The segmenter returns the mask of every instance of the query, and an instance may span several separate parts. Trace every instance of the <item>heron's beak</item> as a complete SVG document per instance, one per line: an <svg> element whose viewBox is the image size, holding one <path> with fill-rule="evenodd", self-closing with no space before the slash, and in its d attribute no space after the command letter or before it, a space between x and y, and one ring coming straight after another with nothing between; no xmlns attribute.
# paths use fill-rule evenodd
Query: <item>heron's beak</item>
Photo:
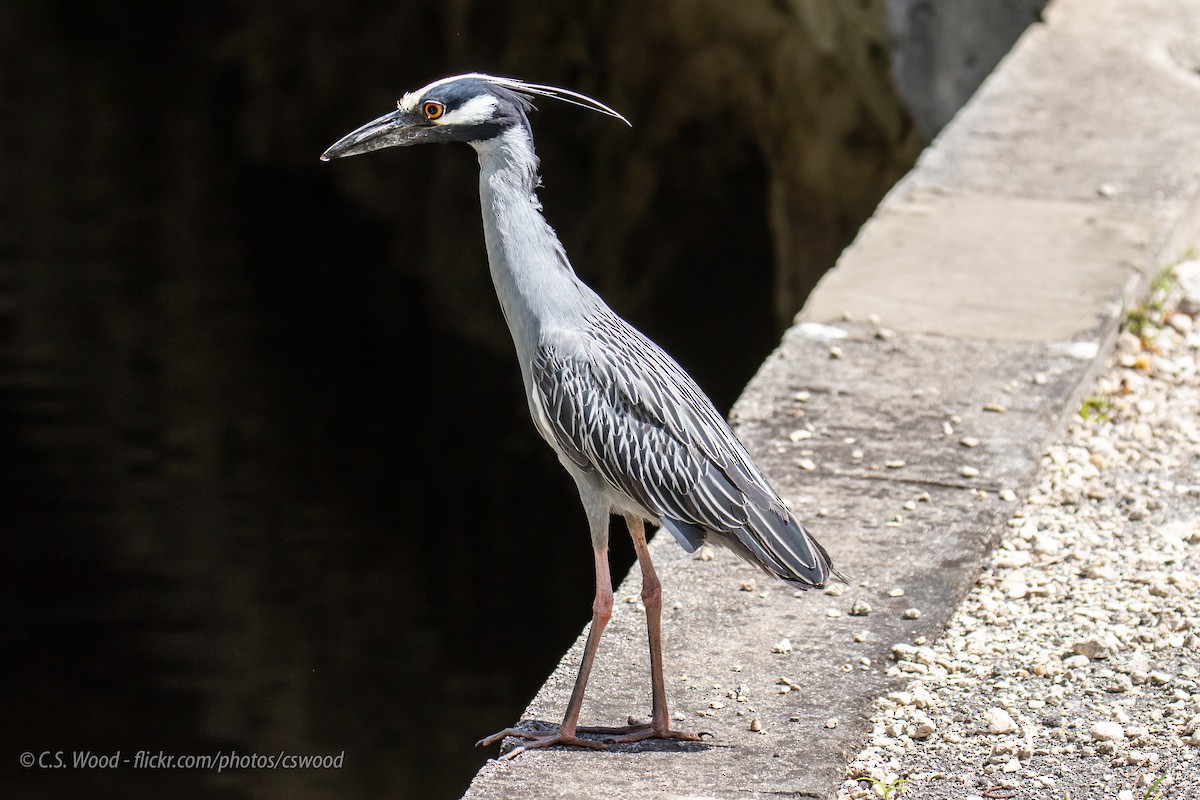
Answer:
<svg viewBox="0 0 1200 800"><path fill-rule="evenodd" d="M408 115L399 109L364 125L343 137L327 149L320 157L322 161L356 155L387 147L412 144L419 140L422 128L413 125Z"/></svg>

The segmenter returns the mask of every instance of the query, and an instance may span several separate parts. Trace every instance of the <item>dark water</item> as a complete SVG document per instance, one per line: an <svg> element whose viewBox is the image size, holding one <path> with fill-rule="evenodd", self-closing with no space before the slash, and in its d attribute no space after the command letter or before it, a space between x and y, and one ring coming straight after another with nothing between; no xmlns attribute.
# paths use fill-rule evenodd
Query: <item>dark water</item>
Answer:
<svg viewBox="0 0 1200 800"><path fill-rule="evenodd" d="M5 614L0 795L5 797L352 798L457 796L486 755L473 741L512 722L589 615L592 588L587 533L572 485L529 425L515 365L486 282L469 150L381 155L373 167L321 165L315 156L361 121L332 100L353 74L321 71L322 58L303 60L318 28L325 46L341 41L320 16L273 28L235 5L145 4L124 12L29 3L0 7L0 402L0 524ZM702 232L682 252L690 283L718 281L716 294L694 298L659 287L645 292L640 323L659 338L692 343L675 351L727 405L772 343L769 240L761 227L729 253L763 268L740 274L737 291L719 289L724 255ZM336 769L151 769L138 767L138 751L173 756L329 755L342 757ZM763 219L764 176L751 162L725 176L742 189L710 210L714 217ZM430 274L449 269L472 299L467 313L450 314ZM680 178L664 181L658 201L665 217L696 192ZM749 320L735 339L704 323L715 311ZM121 758L115 769L73 767L84 752ZM470 258L443 262L437 244L461 241ZM368 208L362 197L407 196L407 204ZM633 557L618 538L614 555L619 578ZM21 767L21 754L33 753L43 766ZM430 186L431 174L457 187Z"/></svg>

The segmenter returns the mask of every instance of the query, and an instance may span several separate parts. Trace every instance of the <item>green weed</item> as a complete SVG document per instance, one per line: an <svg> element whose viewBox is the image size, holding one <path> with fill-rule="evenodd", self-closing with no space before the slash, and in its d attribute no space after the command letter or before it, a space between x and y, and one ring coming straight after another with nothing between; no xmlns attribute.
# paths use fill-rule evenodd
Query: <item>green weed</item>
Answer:
<svg viewBox="0 0 1200 800"><path fill-rule="evenodd" d="M1160 269L1150 281L1148 297L1143 302L1127 311L1125 325L1126 329L1141 338L1150 326L1162 326L1166 300L1174 281L1174 264Z"/></svg>
<svg viewBox="0 0 1200 800"><path fill-rule="evenodd" d="M1143 796L1142 800L1160 800L1163 795L1163 791L1157 788L1165 781L1168 776L1166 772L1155 780L1147 789ZM1154 793L1152 797L1151 793Z"/></svg>
<svg viewBox="0 0 1200 800"><path fill-rule="evenodd" d="M879 789L882 794L883 800L891 800L892 796L900 793L908 782L906 779L897 778L891 781L884 781L872 777L864 776L855 779L858 781L865 781L869 782Z"/></svg>
<svg viewBox="0 0 1200 800"><path fill-rule="evenodd" d="M1085 420L1095 419L1101 422L1108 422L1111 418L1112 404L1110 400L1104 397L1096 395L1090 395L1083 400L1078 411L1078 415Z"/></svg>

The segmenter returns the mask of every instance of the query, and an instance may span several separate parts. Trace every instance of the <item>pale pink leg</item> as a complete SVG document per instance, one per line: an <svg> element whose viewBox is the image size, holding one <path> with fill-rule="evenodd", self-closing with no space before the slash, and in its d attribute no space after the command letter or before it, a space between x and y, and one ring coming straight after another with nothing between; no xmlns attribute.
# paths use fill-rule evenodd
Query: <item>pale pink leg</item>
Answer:
<svg viewBox="0 0 1200 800"><path fill-rule="evenodd" d="M476 746L486 746L509 736L521 737L531 741L503 755L502 760L511 759L528 749L557 745L570 745L595 749L605 749L604 743L578 738L577 726L586 686L603 631L612 616L613 596L607 549L595 549L596 592L593 607L593 616L585 644L585 648L572 693L562 722L557 731L534 732L511 728L503 730L479 741Z"/></svg>
<svg viewBox="0 0 1200 800"><path fill-rule="evenodd" d="M642 590L641 595L646 611L651 667L652 693L652 708L651 723L644 725L632 725L626 728L608 730L616 735L609 740L615 742L629 742L652 738L675 739L690 741L701 741L700 736L671 730L666 695L661 646L661 619L662 597L661 584L654 569L647 547L643 521L640 517L626 516L626 521L632 538L642 575Z"/></svg>

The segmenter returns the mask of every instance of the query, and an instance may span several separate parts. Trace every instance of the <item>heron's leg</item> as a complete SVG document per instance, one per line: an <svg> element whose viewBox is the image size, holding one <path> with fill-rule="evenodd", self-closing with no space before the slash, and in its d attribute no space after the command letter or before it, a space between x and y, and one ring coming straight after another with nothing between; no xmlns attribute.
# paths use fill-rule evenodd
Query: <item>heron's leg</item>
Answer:
<svg viewBox="0 0 1200 800"><path fill-rule="evenodd" d="M654 568L648 551L643 520L639 517L627 514L626 519L642 574L642 598L646 613L651 665L652 703L651 722L647 725L633 725L623 729L610 729L615 735L608 741L627 742L653 738L667 738L691 741L701 741L700 736L671 730L666 695L661 646L661 614L662 600L661 583Z"/></svg>
<svg viewBox="0 0 1200 800"><path fill-rule="evenodd" d="M614 601L608 559L607 548L596 547L594 551L596 591L593 606L593 615L573 690L562 723L556 731L537 732L508 728L479 741L476 746L487 746L508 736L513 736L531 740L502 756L501 760L511 759L528 749L563 744L602 750L607 746L600 742L579 738L577 734L578 721L587 683L603 631L610 620Z"/></svg>
<svg viewBox="0 0 1200 800"><path fill-rule="evenodd" d="M596 591L593 606L593 615L582 659L573 689L560 730L571 735L575 734L587 683L602 634L611 617L614 600L609 567L607 550L598 548L594 551L595 559Z"/></svg>

